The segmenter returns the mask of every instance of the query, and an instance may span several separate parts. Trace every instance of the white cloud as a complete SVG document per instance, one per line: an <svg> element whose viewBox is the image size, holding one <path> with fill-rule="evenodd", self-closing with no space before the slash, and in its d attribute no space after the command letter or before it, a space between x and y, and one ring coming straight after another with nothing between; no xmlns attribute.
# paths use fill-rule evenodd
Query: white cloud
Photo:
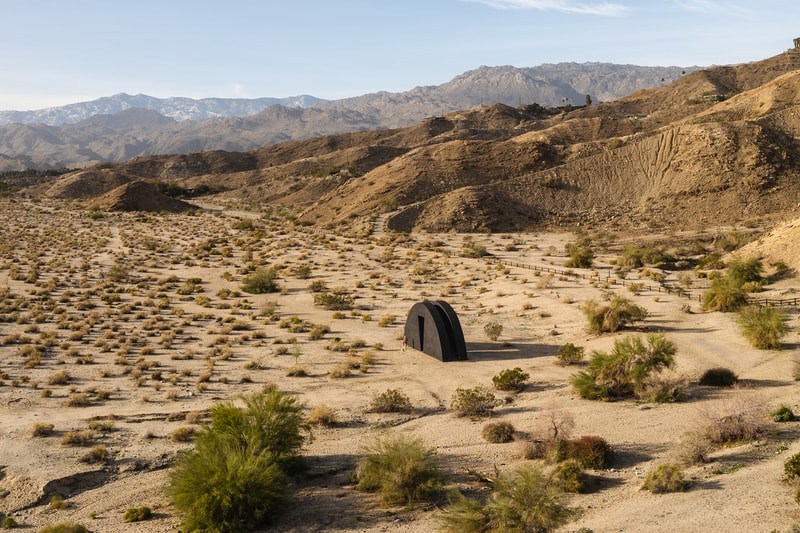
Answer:
<svg viewBox="0 0 800 533"><path fill-rule="evenodd" d="M735 5L730 2L720 2L716 0L675 0L675 4L679 7L689 11L714 14L725 14L742 17L750 14L748 9Z"/></svg>
<svg viewBox="0 0 800 533"><path fill-rule="evenodd" d="M571 0L465 0L471 2L483 4L493 8L504 9L532 9L544 11L558 11L571 13L595 15L610 16L621 16L627 14L631 9L623 4L607 2L575 2Z"/></svg>

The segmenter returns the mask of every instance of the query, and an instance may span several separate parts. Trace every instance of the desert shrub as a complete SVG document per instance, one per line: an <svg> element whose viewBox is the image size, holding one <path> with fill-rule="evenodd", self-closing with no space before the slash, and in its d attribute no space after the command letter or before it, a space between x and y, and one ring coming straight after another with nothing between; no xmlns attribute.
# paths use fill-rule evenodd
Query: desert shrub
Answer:
<svg viewBox="0 0 800 533"><path fill-rule="evenodd" d="M585 355L585 349L581 346L577 346L572 343L567 343L560 347L556 353L557 364L564 366L569 365L577 364L581 362Z"/></svg>
<svg viewBox="0 0 800 533"><path fill-rule="evenodd" d="M726 276L732 285L737 287L741 287L747 283L760 283L762 280L762 272L763 268L761 259L755 257L746 259L735 257L728 262L726 270Z"/></svg>
<svg viewBox="0 0 800 533"><path fill-rule="evenodd" d="M87 393L74 393L69 395L68 399L66 400L65 405L69 407L85 407L89 406L91 402Z"/></svg>
<svg viewBox="0 0 800 533"><path fill-rule="evenodd" d="M645 379L642 390L639 393L639 397L644 401L654 403L667 403L683 401L687 396L687 388L688 384L687 380L684 376L671 374L659 374L650 376Z"/></svg>
<svg viewBox="0 0 800 533"><path fill-rule="evenodd" d="M310 375L308 369L303 365L293 365L287 369L286 374L287 377L306 377Z"/></svg>
<svg viewBox="0 0 800 533"><path fill-rule="evenodd" d="M489 339L496 342L502 333L503 329L503 325L497 322L492 321L484 325L484 332Z"/></svg>
<svg viewBox="0 0 800 533"><path fill-rule="evenodd" d="M382 315L377 324L380 327L388 327L394 324L396 320L396 316L392 314Z"/></svg>
<svg viewBox="0 0 800 533"><path fill-rule="evenodd" d="M703 292L701 305L703 309L709 311L734 312L747 304L747 298L745 292L739 287L732 283L730 279L726 277L722 277L713 280L710 289Z"/></svg>
<svg viewBox="0 0 800 533"><path fill-rule="evenodd" d="M61 439L61 443L68 446L86 446L91 443L95 436L94 430L89 429L85 429L83 430L69 431L63 434Z"/></svg>
<svg viewBox="0 0 800 533"><path fill-rule="evenodd" d="M792 410L789 406L782 404L770 414L771 417L774 422L789 422L794 420L795 416Z"/></svg>
<svg viewBox="0 0 800 533"><path fill-rule="evenodd" d="M50 501L49 508L55 510L62 510L67 509L70 505L62 496L58 495L52 497Z"/></svg>
<svg viewBox="0 0 800 533"><path fill-rule="evenodd" d="M59 370L52 374L49 379L48 382L49 385L64 385L68 384L68 383L71 378L68 372L64 370Z"/></svg>
<svg viewBox="0 0 800 533"><path fill-rule="evenodd" d="M138 522L142 521L147 520L152 517L152 512L150 508L146 506L140 506L142 507L127 508L123 516L123 522Z"/></svg>
<svg viewBox="0 0 800 533"><path fill-rule="evenodd" d="M530 375L518 367L511 369L505 369L491 379L495 389L503 391L523 391L530 376Z"/></svg>
<svg viewBox="0 0 800 533"><path fill-rule="evenodd" d="M698 382L701 385L706 386L727 387L731 387L738 382L738 377L731 369L720 367L716 367L707 370L703 373Z"/></svg>
<svg viewBox="0 0 800 533"><path fill-rule="evenodd" d="M484 244L471 241L469 241L463 244L461 253L463 257L472 258L478 258L487 256L491 254L487 250Z"/></svg>
<svg viewBox="0 0 800 533"><path fill-rule="evenodd" d="M765 423L768 413L764 406L758 401L748 397L739 397L729 402L719 404L715 407L703 412L703 424L698 431L713 445L719 446L749 442L757 439L763 435L767 428Z"/></svg>
<svg viewBox="0 0 800 533"><path fill-rule="evenodd" d="M92 448L89 452L82 456L80 460L85 463L92 464L104 464L108 461L110 453L109 452L105 445L97 445Z"/></svg>
<svg viewBox="0 0 800 533"><path fill-rule="evenodd" d="M307 419L310 424L328 427L335 426L338 422L338 420L335 409L331 408L330 406L318 405L311 410L307 416Z"/></svg>
<svg viewBox="0 0 800 533"><path fill-rule="evenodd" d="M244 277L242 281L241 289L245 292L253 294L261 294L274 292L278 290L278 286L276 280L278 275L276 269L260 267L255 271Z"/></svg>
<svg viewBox="0 0 800 533"><path fill-rule="evenodd" d="M569 252L569 258L565 263L565 267L570 268L591 268L593 263L594 257L592 249L588 247L572 246Z"/></svg>
<svg viewBox="0 0 800 533"><path fill-rule="evenodd" d="M558 464L554 473L555 478L561 483L564 490L571 493L581 493L584 488L584 470L579 461L573 459L569 459Z"/></svg>
<svg viewBox="0 0 800 533"><path fill-rule="evenodd" d="M312 273L312 269L310 265L305 264L297 265L291 268L291 273L299 279L309 279Z"/></svg>
<svg viewBox="0 0 800 533"><path fill-rule="evenodd" d="M68 521L58 523L58 524L46 526L39 530L39 533L89 533L89 529L81 524Z"/></svg>
<svg viewBox="0 0 800 533"><path fill-rule="evenodd" d="M54 425L46 423L34 423L31 428L30 433L32 437L44 437L49 436L53 433L54 429Z"/></svg>
<svg viewBox="0 0 800 533"><path fill-rule="evenodd" d="M611 353L594 351L587 370L574 374L571 379L572 384L581 397L588 399L622 398L646 393L647 380L650 376L674 365L674 355L678 347L663 334L647 334L647 346L640 336L629 336L615 340L614 347Z"/></svg>
<svg viewBox="0 0 800 533"><path fill-rule="evenodd" d="M356 469L357 489L380 492L382 500L385 504L404 504L412 508L415 501L428 499L438 494L442 487L445 478L440 472L433 450L425 447L420 439L404 435L396 435L378 440L366 450L366 456L359 461Z"/></svg>
<svg viewBox="0 0 800 533"><path fill-rule="evenodd" d="M515 428L510 422L490 422L485 425L482 430L482 435L484 439L491 443L505 443L510 442L514 439Z"/></svg>
<svg viewBox="0 0 800 533"><path fill-rule="evenodd" d="M484 505L465 497L457 490L451 494L450 502L442 518L444 531L455 533L545 532L555 530L569 521L575 513L564 502L565 495L563 485L555 476L546 476L538 466L525 465L510 473L498 475L492 492Z"/></svg>
<svg viewBox="0 0 800 533"><path fill-rule="evenodd" d="M679 492L685 491L687 484L683 474L677 465L671 464L662 464L655 469L648 473L642 486L642 488L656 494Z"/></svg>
<svg viewBox="0 0 800 533"><path fill-rule="evenodd" d="M629 245L624 247L616 262L617 266L630 269L642 267L646 264L655 265L669 260L672 258L660 248L652 246L640 247Z"/></svg>
<svg viewBox="0 0 800 533"><path fill-rule="evenodd" d="M327 310L339 311L350 310L354 304L354 300L352 296L343 290L339 289L331 292L326 292L314 293L313 297L314 301L314 304Z"/></svg>
<svg viewBox="0 0 800 533"><path fill-rule="evenodd" d="M195 434L195 429L190 426L184 426L173 430L170 434L170 438L175 442L187 442L191 441Z"/></svg>
<svg viewBox="0 0 800 533"><path fill-rule="evenodd" d="M759 306L748 306L738 311L737 322L743 334L754 347L766 350L779 350L781 346L781 338L788 332L787 315L785 311L777 307Z"/></svg>
<svg viewBox="0 0 800 533"><path fill-rule="evenodd" d="M459 416L475 416L479 417L490 416L493 410L499 403L497 399L491 391L484 387L479 386L469 389L457 388L451 398L451 403L450 408L456 411Z"/></svg>
<svg viewBox="0 0 800 533"><path fill-rule="evenodd" d="M371 412L383 413L402 412L410 412L412 409L412 405L408 396L398 389L386 389L388 390L374 396L368 410Z"/></svg>
<svg viewBox="0 0 800 533"><path fill-rule="evenodd" d="M608 467L613 457L613 452L606 440L598 436L582 436L578 438L566 440L564 446L564 455L567 460L576 460L583 468L600 469Z"/></svg>
<svg viewBox="0 0 800 533"><path fill-rule="evenodd" d="M800 453L796 453L789 458L784 462L784 471L787 478L791 480L797 477L800 477Z"/></svg>
<svg viewBox="0 0 800 533"><path fill-rule="evenodd" d="M280 511L289 491L284 467L296 457L304 441L308 426L302 411L303 405L293 396L274 390L268 393L240 396L245 407L239 407L230 402L220 402L211 408L211 424L199 432L195 442L195 449L182 455L170 473L168 492L175 507L182 516L185 530L248 531L267 521Z"/></svg>
<svg viewBox="0 0 800 533"><path fill-rule="evenodd" d="M315 293L322 292L327 290L327 286L324 280L318 279L311 282L308 288L310 292Z"/></svg>
<svg viewBox="0 0 800 533"><path fill-rule="evenodd" d="M589 322L589 330L593 333L614 332L628 325L645 319L648 315L646 309L631 302L627 299L621 296L616 296L605 304L600 304L594 300L587 300L582 308Z"/></svg>
<svg viewBox="0 0 800 533"><path fill-rule="evenodd" d="M12 529L18 527L18 522L11 516L3 516L1 523L0 521L0 526L3 529ZM2 513L0 513L0 516L2 516Z"/></svg>

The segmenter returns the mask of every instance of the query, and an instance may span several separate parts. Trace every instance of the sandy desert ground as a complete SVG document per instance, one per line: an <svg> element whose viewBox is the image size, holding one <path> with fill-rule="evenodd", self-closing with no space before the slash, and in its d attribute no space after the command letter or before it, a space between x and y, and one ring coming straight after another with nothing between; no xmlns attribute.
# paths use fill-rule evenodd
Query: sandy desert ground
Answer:
<svg viewBox="0 0 800 533"><path fill-rule="evenodd" d="M783 403L800 413L795 368L800 344L797 309L788 309L791 328L780 351L757 350L745 341L730 314L702 312L697 299L707 280L693 278L688 296L652 290L659 285L640 272L630 272L623 287L610 262L618 255L622 236L607 236L609 248L599 249L594 269L574 270L586 277L564 275L565 247L576 235L548 233L487 235L392 235L378 228L371 236L346 236L293 227L268 213L211 210L190 214L107 213L95 217L76 204L4 200L0 210L3 232L0 248L0 420L0 510L29 530L72 519L96 531L179 531L180 522L164 493L170 463L192 443L174 441L173 431L201 424L210 405L272 384L298 395L309 409L322 404L334 408L339 422L334 427L316 427L303 453L309 469L297 478L291 505L270 531L424 532L437 530L443 502L418 504L414 509L381 507L376 496L353 489L350 474L365 445L384 433L409 433L435 448L453 484L478 493L489 489L469 472L490 473L522 465L521 442L537 434L553 414L574 419L573 435L600 435L616 452L612 469L591 472L594 488L567 501L581 513L563 531L791 531L800 521L794 486L784 481L783 461L800 450L800 422L772 424L760 440L716 450L708 463L683 468L691 483L685 493L658 495L640 489L645 475L657 465L675 461L684 435L715 414L742 408L767 413ZM637 331L588 335L581 303L617 293L648 309L647 330L662 331L679 346L674 373L688 378L689 400L680 403L602 402L580 399L568 381L577 367L555 365L555 351L569 341L590 351L611 349L615 339ZM458 313L468 345L469 361L444 363L414 350L400 351L403 327L409 307L423 299L445 299ZM515 366L531 374L529 386L518 394L496 393L505 400L491 418L513 423L518 432L515 442L491 445L480 435L485 420L455 416L448 406L456 387L490 386L496 373ZM281 292L259 295L239 292L245 266L253 262L279 268ZM308 286L320 279L330 288L345 287L355 298L355 308L339 317L314 305ZM402 389L416 408L412 414L376 414L367 411L373 396L390 388ZM730 390L696 385L704 370L721 366L734 370L742 381ZM761 297L796 297L800 280L789 276L770 285ZM125 509L146 505L154 510L154 518L134 525L122 522ZM293 316L295 324L322 324L331 330L319 339L285 327ZM460 255L464 241L483 243L492 256L471 259ZM102 445L110 452L106 465L83 462L91 448ZM498 342L487 340L483 326L492 320L504 325ZM362 364L347 377L332 378L331 371L355 360ZM288 367L305 365L308 377L286 377ZM52 496L63 496L68 505L63 510L50 507ZM665 271L664 285L678 286L677 272ZM47 436L32 436L35 425L54 426ZM553 275L503 263L558 269ZM684 236L671 234L661 238L689 242ZM640 291L628 288L642 275Z"/></svg>

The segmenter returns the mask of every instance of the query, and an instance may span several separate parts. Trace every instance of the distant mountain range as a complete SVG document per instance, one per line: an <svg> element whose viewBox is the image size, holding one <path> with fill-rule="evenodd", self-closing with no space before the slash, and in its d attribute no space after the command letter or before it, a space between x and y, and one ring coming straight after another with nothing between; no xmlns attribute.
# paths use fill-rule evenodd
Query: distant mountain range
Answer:
<svg viewBox="0 0 800 533"><path fill-rule="evenodd" d="M306 95L284 98L234 99L219 98L195 99L175 97L162 99L149 96L120 94L91 101L32 111L0 111L0 170L45 169L64 167L84 167L95 163L123 161L138 156L185 153L206 150L242 151L280 142L333 134L409 126L429 117L496 103L517 106L535 103L548 107L583 105L588 99L595 103L614 100L642 89L663 86L700 67L648 67L602 63L558 63L526 68L485 66L463 73L443 85L418 87L402 93L379 92L340 100L325 100Z"/></svg>

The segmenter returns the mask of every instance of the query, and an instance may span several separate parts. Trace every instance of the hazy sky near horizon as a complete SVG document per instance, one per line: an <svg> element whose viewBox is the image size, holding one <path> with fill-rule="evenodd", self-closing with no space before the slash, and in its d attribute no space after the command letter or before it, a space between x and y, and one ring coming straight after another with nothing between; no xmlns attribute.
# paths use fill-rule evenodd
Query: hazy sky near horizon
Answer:
<svg viewBox="0 0 800 533"><path fill-rule="evenodd" d="M800 2L794 0L456 0L79 0L0 0L0 110L30 110L89 100L122 92L160 97L282 97L308 94L329 100L379 91L401 92L422 85L438 85L481 65L526 67L559 62L604 62L653 66L703 66L742 63L768 58L791 48L793 38L800 36Z"/></svg>

